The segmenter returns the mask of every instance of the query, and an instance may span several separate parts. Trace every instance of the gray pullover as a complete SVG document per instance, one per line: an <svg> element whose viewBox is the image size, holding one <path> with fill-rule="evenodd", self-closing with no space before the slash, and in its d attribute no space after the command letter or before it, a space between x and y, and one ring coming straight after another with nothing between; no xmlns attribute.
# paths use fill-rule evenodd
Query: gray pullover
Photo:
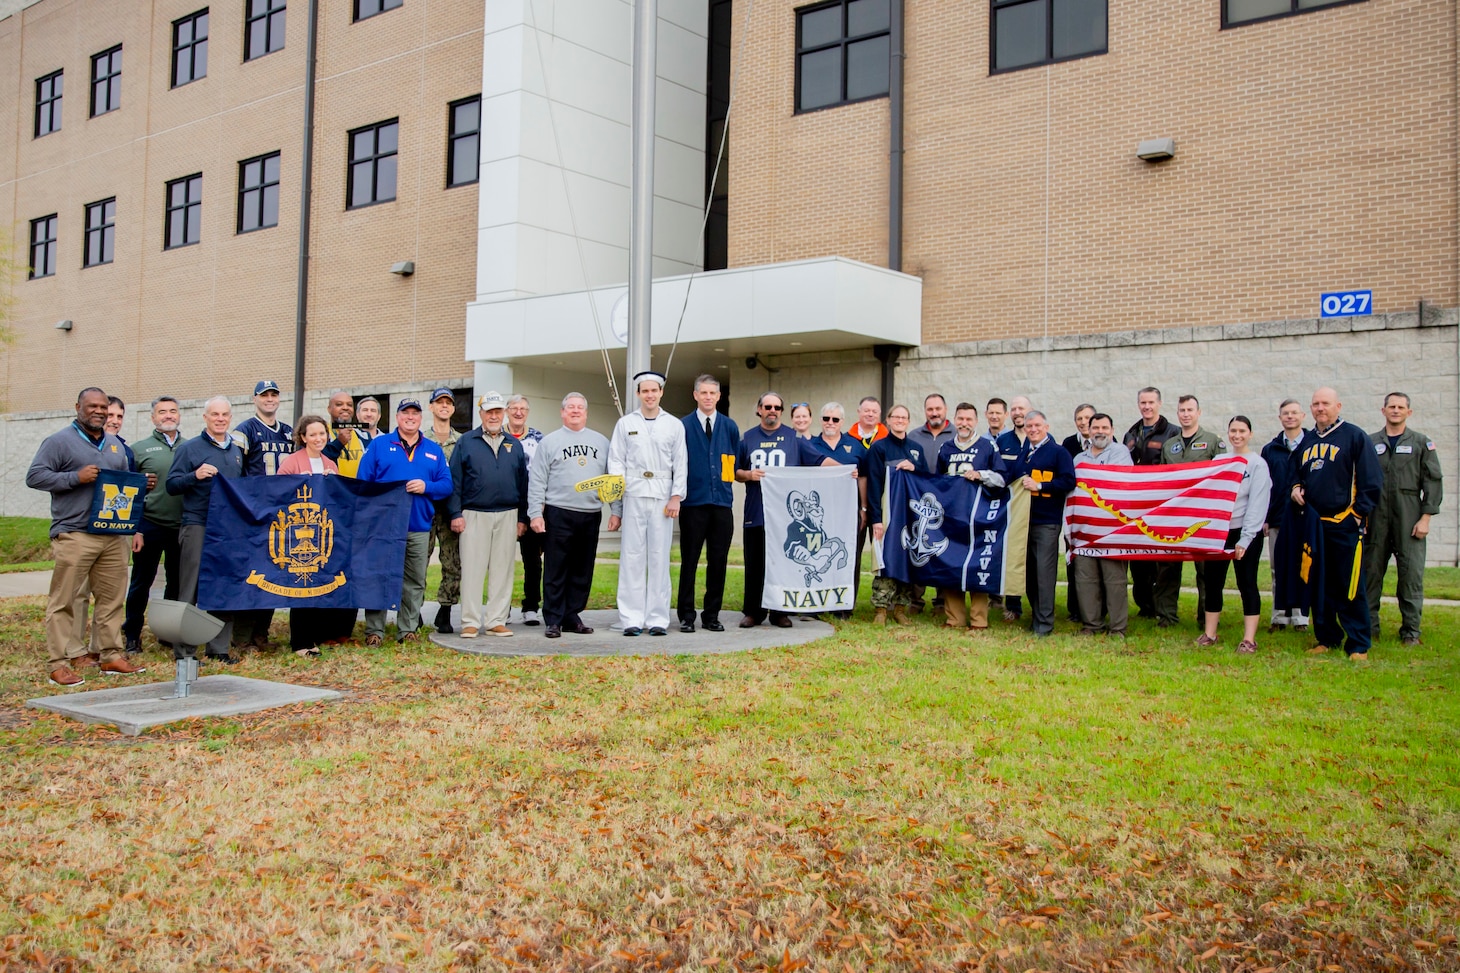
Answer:
<svg viewBox="0 0 1460 973"><path fill-rule="evenodd" d="M49 536L53 539L62 533L84 531L88 525L91 506L96 489L94 484L79 484L79 470L90 465L124 472L130 469L126 451L120 440L111 434L104 434L101 443L93 442L75 422L43 440L27 473L26 486L51 494L51 524Z"/></svg>
<svg viewBox="0 0 1460 973"><path fill-rule="evenodd" d="M601 434L587 428L576 432L564 426L542 438L538 444L529 468L527 514L530 519L542 517L544 505L582 511L598 511L602 505L595 491L577 492L577 483L606 474L610 441ZM622 501L614 501L610 506L611 514L621 515Z"/></svg>

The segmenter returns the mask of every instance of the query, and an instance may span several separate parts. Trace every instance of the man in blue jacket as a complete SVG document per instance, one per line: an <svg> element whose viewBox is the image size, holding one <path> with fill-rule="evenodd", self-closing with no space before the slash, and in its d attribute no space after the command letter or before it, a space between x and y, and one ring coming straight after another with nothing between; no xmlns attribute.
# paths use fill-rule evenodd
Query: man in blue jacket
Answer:
<svg viewBox="0 0 1460 973"><path fill-rule="evenodd" d="M399 640L403 643L417 641L427 572L429 536L435 509L434 501L447 499L452 493L452 479L443 450L434 442L421 435L422 407L416 399L402 399L396 407L396 430L372 438L360 465L357 479L380 482L405 482L407 492L413 495L408 530L402 589L398 611ZM384 640L386 612L383 608L366 610L366 646L379 647Z"/></svg>
<svg viewBox="0 0 1460 973"><path fill-rule="evenodd" d="M1010 477L1015 489L1023 488L1031 494L1026 565L1026 591L1032 615L1031 629L1037 637L1052 635L1054 622L1054 595L1058 576L1059 544L1065 499L1076 483L1073 462L1068 452L1049 436L1047 417L1041 412L1030 409L1024 416L1025 441L1020 449Z"/></svg>
<svg viewBox="0 0 1460 973"><path fill-rule="evenodd" d="M457 441L450 461L452 491L446 505L451 530L460 535L462 638L475 638L480 634L507 638L513 634L506 624L511 605L516 543L527 527L528 462L524 445L504 429L506 398L494 391L483 394L477 402L482 424ZM491 584L485 607L483 603L483 582Z"/></svg>
<svg viewBox="0 0 1460 973"><path fill-rule="evenodd" d="M702 548L707 548L705 595L700 619L706 632L722 632L725 628L720 621L728 558L734 530L732 486L740 434L736 422L715 409L721 396L720 382L706 373L695 380L694 395L699 408L683 418L688 461L687 494L680 510L681 568L676 607L682 633L695 631L695 582Z"/></svg>

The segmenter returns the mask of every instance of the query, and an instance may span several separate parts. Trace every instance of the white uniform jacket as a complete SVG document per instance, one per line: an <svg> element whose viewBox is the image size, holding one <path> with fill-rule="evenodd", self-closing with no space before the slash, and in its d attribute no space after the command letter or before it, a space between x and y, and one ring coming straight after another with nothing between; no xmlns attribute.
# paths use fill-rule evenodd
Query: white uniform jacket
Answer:
<svg viewBox="0 0 1460 973"><path fill-rule="evenodd" d="M688 460L683 425L679 419L662 411L654 420L646 420L638 409L622 417L615 426L608 455L608 474L624 476L626 498L647 498L667 501L671 496L685 497Z"/></svg>

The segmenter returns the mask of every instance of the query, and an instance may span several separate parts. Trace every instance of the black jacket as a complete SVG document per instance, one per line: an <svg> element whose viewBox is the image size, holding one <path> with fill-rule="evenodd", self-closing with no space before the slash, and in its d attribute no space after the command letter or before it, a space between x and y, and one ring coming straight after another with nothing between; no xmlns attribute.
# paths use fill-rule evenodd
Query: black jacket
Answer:
<svg viewBox="0 0 1460 973"><path fill-rule="evenodd" d="M1139 420L1128 429L1122 441L1131 453L1134 465L1160 465L1162 451L1165 441L1175 435L1179 435L1179 426L1171 423L1161 415L1149 434L1143 438L1143 423Z"/></svg>
<svg viewBox="0 0 1460 973"><path fill-rule="evenodd" d="M516 509L520 523L527 523L528 465L526 451L518 440L504 430L502 443L495 452L486 441L482 427L477 427L457 441L450 463L452 492L447 502L447 514L453 519L462 516L462 510L493 512Z"/></svg>

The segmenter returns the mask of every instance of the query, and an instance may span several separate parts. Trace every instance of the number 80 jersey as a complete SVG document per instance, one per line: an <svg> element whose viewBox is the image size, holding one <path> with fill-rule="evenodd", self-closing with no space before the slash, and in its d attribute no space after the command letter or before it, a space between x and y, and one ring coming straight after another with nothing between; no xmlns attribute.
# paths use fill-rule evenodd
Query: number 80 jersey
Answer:
<svg viewBox="0 0 1460 973"><path fill-rule="evenodd" d="M784 425L770 432L759 425L745 432L737 452L736 470L748 470L821 465L823 457L817 455L809 440L799 439L793 428ZM752 481L747 484L744 527L764 527L764 513L760 482Z"/></svg>

